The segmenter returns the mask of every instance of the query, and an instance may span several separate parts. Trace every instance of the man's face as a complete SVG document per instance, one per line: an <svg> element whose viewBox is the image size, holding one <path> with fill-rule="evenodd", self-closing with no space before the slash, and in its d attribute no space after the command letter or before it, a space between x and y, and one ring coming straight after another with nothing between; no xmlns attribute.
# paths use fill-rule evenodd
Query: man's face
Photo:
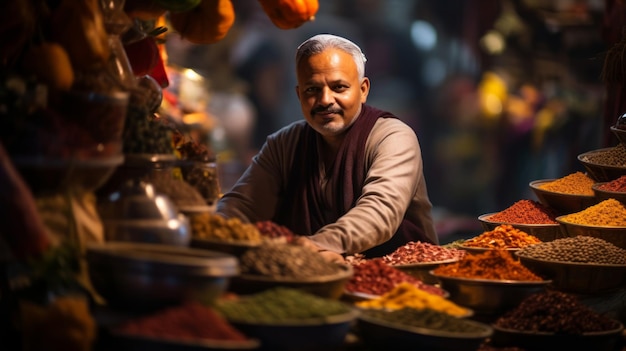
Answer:
<svg viewBox="0 0 626 351"><path fill-rule="evenodd" d="M361 104L365 103L369 90L369 82L367 78L359 79L356 65L351 55L341 50L335 49L328 49L323 52L304 59L297 65L297 75L298 85L296 91L300 102L303 115L312 128L325 137L332 137L342 134L352 123L361 111Z"/></svg>

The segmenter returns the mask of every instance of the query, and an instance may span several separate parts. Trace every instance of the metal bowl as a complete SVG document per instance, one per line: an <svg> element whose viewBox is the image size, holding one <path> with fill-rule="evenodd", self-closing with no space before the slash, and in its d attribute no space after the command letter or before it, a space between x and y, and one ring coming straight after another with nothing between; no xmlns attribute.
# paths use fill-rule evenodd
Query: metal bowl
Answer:
<svg viewBox="0 0 626 351"><path fill-rule="evenodd" d="M230 278L240 273L237 259L231 255L212 251L157 244L114 242L108 242L101 244L91 244L86 247L86 261L91 282L96 291L104 298L109 305L132 310L152 309L180 303L186 299L192 299L207 303L212 302L227 289Z"/></svg>
<svg viewBox="0 0 626 351"><path fill-rule="evenodd" d="M493 334L489 343L497 348L516 347L530 350L543 351L550 351L555 350L555 345L558 345L558 349L565 350L579 350L612 351L617 350L620 344L620 339L624 328L620 322L618 327L611 330L599 332L593 332L578 334L564 334L540 332L523 331L503 328L493 324Z"/></svg>
<svg viewBox="0 0 626 351"><path fill-rule="evenodd" d="M125 182L114 191L102 197L98 201L98 212L103 221L112 220L154 220L159 219L164 220L178 218L178 210L174 203L166 196L157 192L152 184L135 179L132 179Z"/></svg>
<svg viewBox="0 0 626 351"><path fill-rule="evenodd" d="M615 126L611 126L610 129L610 130L616 137L621 144L626 146L626 129L619 128Z"/></svg>
<svg viewBox="0 0 626 351"><path fill-rule="evenodd" d="M593 156L595 154L607 152L613 148L603 148L601 149L594 150L580 154L577 158L581 163L587 171L592 178L598 182L607 182L618 178L623 175L626 175L626 167L599 164L590 162L588 158L589 156Z"/></svg>
<svg viewBox="0 0 626 351"><path fill-rule="evenodd" d="M409 326L398 323L394 323L362 314L358 317L357 327L359 332L369 349L370 347L374 350L417 350L440 351L477 350L484 341L492 335L493 329L488 325L480 322L469 320L465 320L465 322L476 326L482 330L474 333L469 333L453 332Z"/></svg>
<svg viewBox="0 0 626 351"><path fill-rule="evenodd" d="M265 350L302 351L339 350L344 343L347 335L359 313L354 309L346 313L316 318L310 318L290 321L271 323L255 323L232 320L228 320L233 326L248 336L260 340L262 349Z"/></svg>
<svg viewBox="0 0 626 351"><path fill-rule="evenodd" d="M232 278L229 290L238 294L250 294L259 292L279 286L294 288L325 298L338 299L343 295L345 286L353 274L353 269L350 264L338 264L338 273L330 275L313 277L305 279L304 278L298 279L276 276L276 277L260 275L246 274L241 274Z"/></svg>
<svg viewBox="0 0 626 351"><path fill-rule="evenodd" d="M541 276L552 280L552 285L559 290L573 293L584 294L593 294L603 292L613 291L626 286L626 265L582 263L576 262L551 261L528 257L523 255L523 251L516 254L522 264L535 273Z"/></svg>
<svg viewBox="0 0 626 351"><path fill-rule="evenodd" d="M202 238L192 238L190 242L191 247L211 250L231 254L239 258L249 250L258 247L262 245L262 241L252 242L253 241L233 240L226 240Z"/></svg>
<svg viewBox="0 0 626 351"><path fill-rule="evenodd" d="M471 309L477 314L491 315L503 312L509 309L516 307L523 299L532 294L543 291L551 282L550 280L534 281L492 280L482 279L462 278L440 275L431 271L430 273L440 281L441 286L444 290L448 291L450 295L449 299L457 304Z"/></svg>
<svg viewBox="0 0 626 351"><path fill-rule="evenodd" d="M560 214L566 214L580 211L585 209L590 206L597 204L598 201L594 195L590 195L570 194L554 192L543 189L541 189L541 185L556 180L554 179L543 179L530 182L529 185L532 190L540 202L544 205L553 209Z"/></svg>
<svg viewBox="0 0 626 351"><path fill-rule="evenodd" d="M486 231L492 231L498 226L504 224L508 224L515 228L535 237L544 242L553 240L562 237L562 235L559 223L547 224L529 224L511 223L491 221L489 218L497 213L496 212L480 215L478 219Z"/></svg>
<svg viewBox="0 0 626 351"><path fill-rule="evenodd" d="M579 235L583 235L600 238L621 248L626 249L626 226L605 226L587 225L571 223L563 220L564 215L556 218L560 225L564 237L574 237Z"/></svg>
<svg viewBox="0 0 626 351"><path fill-rule="evenodd" d="M593 185L592 188L599 203L600 202L609 199L614 199L619 201L626 206L626 191L614 191L604 190L598 187L608 182L601 182Z"/></svg>
<svg viewBox="0 0 626 351"><path fill-rule="evenodd" d="M115 241L162 244L178 246L188 246L191 239L191 231L188 219L184 215L179 215L178 217L170 219L148 219L126 220L107 220L102 222L106 241Z"/></svg>

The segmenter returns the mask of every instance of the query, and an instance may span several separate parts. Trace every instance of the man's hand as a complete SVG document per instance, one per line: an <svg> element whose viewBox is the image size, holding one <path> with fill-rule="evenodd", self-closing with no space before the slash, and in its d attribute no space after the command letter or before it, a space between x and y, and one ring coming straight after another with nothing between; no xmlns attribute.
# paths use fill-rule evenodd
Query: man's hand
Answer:
<svg viewBox="0 0 626 351"><path fill-rule="evenodd" d="M321 254L324 258L330 262L344 263L345 261L344 257L340 254L335 252L326 250L321 248L311 240L304 236L298 236L293 242L294 244L302 246L312 250Z"/></svg>

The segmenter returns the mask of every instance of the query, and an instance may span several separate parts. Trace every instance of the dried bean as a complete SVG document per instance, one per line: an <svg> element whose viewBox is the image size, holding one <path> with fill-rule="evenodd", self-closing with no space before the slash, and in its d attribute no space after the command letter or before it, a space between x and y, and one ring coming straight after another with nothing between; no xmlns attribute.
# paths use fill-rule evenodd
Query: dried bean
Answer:
<svg viewBox="0 0 626 351"><path fill-rule="evenodd" d="M589 236L576 236L574 237L560 238L549 242L545 242L524 248L518 252L520 256L550 261L571 262L598 264L626 264L626 250L623 249L603 239Z"/></svg>
<svg viewBox="0 0 626 351"><path fill-rule="evenodd" d="M581 157L582 160L590 163L609 166L626 167L626 147L620 143L614 147L601 150L595 152Z"/></svg>

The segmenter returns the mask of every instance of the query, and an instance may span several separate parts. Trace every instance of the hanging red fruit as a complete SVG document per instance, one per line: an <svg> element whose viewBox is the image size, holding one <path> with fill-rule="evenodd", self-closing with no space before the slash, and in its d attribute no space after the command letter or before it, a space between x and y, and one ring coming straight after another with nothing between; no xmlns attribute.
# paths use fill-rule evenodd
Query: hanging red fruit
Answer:
<svg viewBox="0 0 626 351"><path fill-rule="evenodd" d="M293 29L299 27L305 23L314 19L319 7L318 0L259 0L260 3L264 11L275 25L277 27L281 29Z"/></svg>

